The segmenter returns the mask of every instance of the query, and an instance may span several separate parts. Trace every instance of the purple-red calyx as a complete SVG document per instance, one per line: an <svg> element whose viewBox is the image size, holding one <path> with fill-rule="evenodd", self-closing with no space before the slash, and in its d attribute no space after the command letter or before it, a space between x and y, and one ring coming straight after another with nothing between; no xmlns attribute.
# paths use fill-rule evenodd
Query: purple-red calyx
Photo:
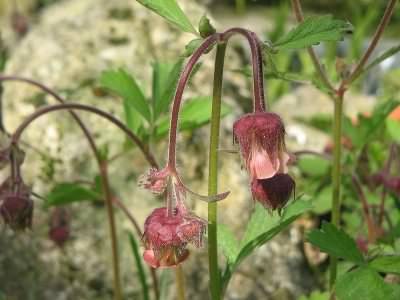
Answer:
<svg viewBox="0 0 400 300"><path fill-rule="evenodd" d="M171 214L166 207L156 208L145 221L143 239L145 246L143 257L147 264L154 268L165 267L174 267L180 264L188 257L189 253L187 246L190 243L197 247L201 247L206 226L206 222L200 218L188 212L182 204L177 206Z"/></svg>
<svg viewBox="0 0 400 300"><path fill-rule="evenodd" d="M272 210L281 209L285 206L290 197L295 186L294 180L287 174L288 169L287 166L290 157L286 151L285 143L284 139L285 135L285 130L284 125L281 119L277 114L269 112L254 112L243 116L234 123L233 130L235 141L238 142L245 166L251 178L251 189L253 197L267 208Z"/></svg>

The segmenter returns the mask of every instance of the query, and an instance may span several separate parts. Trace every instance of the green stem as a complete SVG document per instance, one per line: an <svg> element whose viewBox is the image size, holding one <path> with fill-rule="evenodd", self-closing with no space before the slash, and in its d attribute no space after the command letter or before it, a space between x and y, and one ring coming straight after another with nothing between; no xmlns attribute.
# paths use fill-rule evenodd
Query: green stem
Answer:
<svg viewBox="0 0 400 300"><path fill-rule="evenodd" d="M209 195L213 195L217 194L218 186L218 148L220 125L221 102L223 71L226 43L218 43L217 48L214 73L213 92L210 139L209 158L209 172L208 191ZM220 277L218 263L217 234L217 202L213 202L208 204L208 250L209 262L210 284L209 282L211 297L212 300L221 300Z"/></svg>
<svg viewBox="0 0 400 300"><path fill-rule="evenodd" d="M246 11L246 0L236 0L235 7L236 5L236 12L239 14L244 14Z"/></svg>
<svg viewBox="0 0 400 300"><path fill-rule="evenodd" d="M334 100L334 115L333 138L334 145L333 154L332 184L333 190L332 199L331 223L337 227L341 226L340 225L340 207L341 203L340 198L341 176L341 143L342 129L343 107L343 100L344 90L340 90L337 92L337 96ZM336 279L337 271L337 258L331 256L330 261L330 281L329 279L330 288L332 289Z"/></svg>
<svg viewBox="0 0 400 300"><path fill-rule="evenodd" d="M179 300L185 300L185 296L184 281L184 276L182 268L183 267L179 264L176 268L175 271L176 279L177 295L176 299Z"/></svg>

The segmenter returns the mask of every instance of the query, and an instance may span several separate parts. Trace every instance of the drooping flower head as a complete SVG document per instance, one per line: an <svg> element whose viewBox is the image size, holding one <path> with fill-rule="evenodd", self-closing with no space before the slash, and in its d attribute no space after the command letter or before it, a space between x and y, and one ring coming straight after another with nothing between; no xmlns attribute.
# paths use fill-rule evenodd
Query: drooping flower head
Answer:
<svg viewBox="0 0 400 300"><path fill-rule="evenodd" d="M152 168L146 173L139 177L139 181L138 184L144 188L150 190L152 193L157 194L161 194L165 191L170 174L167 168L160 170L155 169L157 168Z"/></svg>
<svg viewBox="0 0 400 300"><path fill-rule="evenodd" d="M242 156L246 167L252 179L265 179L273 177L278 172L287 172L287 164L289 157L286 153L284 139L285 131L283 123L280 117L276 114L268 112L255 112L257 113L246 114L234 123L233 128L234 138L239 144Z"/></svg>
<svg viewBox="0 0 400 300"><path fill-rule="evenodd" d="M62 247L69 238L70 236L70 220L68 212L65 208L57 207L52 211L50 222L49 237L57 246Z"/></svg>
<svg viewBox="0 0 400 300"><path fill-rule="evenodd" d="M257 112L245 115L235 122L233 128L234 138L239 144L245 166L251 177L251 191L254 199L258 201L265 207L272 210L280 210L285 206L289 199L295 186L294 180L287 174L287 166L290 156L287 154L284 140L285 132L284 126L280 117L276 114L268 112Z"/></svg>
<svg viewBox="0 0 400 300"><path fill-rule="evenodd" d="M182 262L188 257L189 253L187 246L190 243L197 247L201 247L206 226L206 222L200 218L187 212L185 208L176 207L171 215L166 207L162 207L154 210L145 221L143 239L146 249L143 255L145 261L153 268L164 267L172 267L176 266Z"/></svg>
<svg viewBox="0 0 400 300"><path fill-rule="evenodd" d="M28 187L22 182L16 184L12 183L10 179L8 179L0 186L0 215L3 220L5 224L9 225L12 229L17 230L23 230L29 228L31 228L32 224L33 208L33 202L30 197L30 191Z"/></svg>

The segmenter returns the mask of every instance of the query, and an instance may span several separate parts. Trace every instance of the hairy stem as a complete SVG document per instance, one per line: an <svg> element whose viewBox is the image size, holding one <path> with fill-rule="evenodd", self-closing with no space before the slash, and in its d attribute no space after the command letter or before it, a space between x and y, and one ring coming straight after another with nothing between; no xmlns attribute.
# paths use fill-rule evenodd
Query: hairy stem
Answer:
<svg viewBox="0 0 400 300"><path fill-rule="evenodd" d="M176 280L177 294L177 299L180 300L185 300L184 276L181 264L179 264L175 269Z"/></svg>
<svg viewBox="0 0 400 300"><path fill-rule="evenodd" d="M331 92L332 92L336 91L334 87L327 76L327 75L324 69L315 52L312 47L308 47L307 50L315 68L319 77L324 84ZM291 4L296 18L298 22L303 22L304 20L300 0L291 0Z"/></svg>
<svg viewBox="0 0 400 300"><path fill-rule="evenodd" d="M215 195L218 191L218 152L221 110L221 100L224 60L226 47L226 43L218 43L215 62L214 77L212 108L210 141L209 156L209 167L208 190L208 195ZM221 299L220 277L218 261L217 230L217 202L208 203L208 248L209 266L210 280L209 285L212 300L217 300Z"/></svg>
<svg viewBox="0 0 400 300"><path fill-rule="evenodd" d="M331 220L332 224L339 228L340 225L340 209L341 201L340 197L341 181L341 152L342 148L341 143L342 129L343 107L343 99L344 91L339 91L336 98L334 98L334 113L333 136L333 141L334 145L333 154L332 182L332 203ZM330 256L330 288L332 289L336 279L337 271L337 258Z"/></svg>

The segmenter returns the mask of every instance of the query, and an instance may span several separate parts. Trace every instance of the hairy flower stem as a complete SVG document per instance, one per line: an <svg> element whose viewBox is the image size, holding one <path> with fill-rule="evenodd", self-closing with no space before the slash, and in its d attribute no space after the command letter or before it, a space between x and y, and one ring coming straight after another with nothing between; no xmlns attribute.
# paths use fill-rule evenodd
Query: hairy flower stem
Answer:
<svg viewBox="0 0 400 300"><path fill-rule="evenodd" d="M184 276L181 264L180 264L176 266L175 271L176 279L177 295L176 299L179 300L185 300L185 287L184 289L185 284L184 280Z"/></svg>
<svg viewBox="0 0 400 300"><path fill-rule="evenodd" d="M221 105L222 84L224 61L226 47L226 43L222 42L217 45L214 74L213 89L212 111L211 120L210 144L209 151L209 167L208 190L208 195L215 195L218 191L218 151L220 127ZM209 266L210 280L209 285L212 300L217 300L221 299L220 278L218 260L217 235L217 202L208 203L208 248Z"/></svg>
<svg viewBox="0 0 400 300"><path fill-rule="evenodd" d="M341 201L340 197L341 181L341 152L342 148L341 143L342 130L343 108L343 100L344 90L337 92L337 96L334 100L334 113L333 136L333 141L334 145L333 154L332 182L332 204L331 219L331 223L337 227L341 226L340 225L340 209ZM332 289L336 279L337 271L337 258L330 256L330 277L329 282L331 290Z"/></svg>

